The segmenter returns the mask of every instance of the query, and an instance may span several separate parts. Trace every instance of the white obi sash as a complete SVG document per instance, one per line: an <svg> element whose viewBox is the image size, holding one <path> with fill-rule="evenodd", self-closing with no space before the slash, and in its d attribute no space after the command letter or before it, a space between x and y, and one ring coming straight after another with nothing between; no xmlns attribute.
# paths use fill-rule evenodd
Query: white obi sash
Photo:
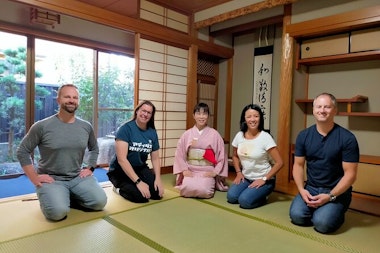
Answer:
<svg viewBox="0 0 380 253"><path fill-rule="evenodd" d="M204 158L204 155L206 151L207 150L201 149L190 148L188 152L187 160L189 164L199 166L213 166L213 163L209 161Z"/></svg>

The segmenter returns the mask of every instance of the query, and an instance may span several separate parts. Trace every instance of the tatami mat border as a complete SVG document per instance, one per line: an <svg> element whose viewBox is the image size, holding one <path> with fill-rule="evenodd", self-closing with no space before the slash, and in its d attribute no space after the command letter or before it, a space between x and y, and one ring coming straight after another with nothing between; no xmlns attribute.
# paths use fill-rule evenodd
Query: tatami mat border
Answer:
<svg viewBox="0 0 380 253"><path fill-rule="evenodd" d="M75 225L85 223L91 221L102 219L107 222L111 225L119 229L133 237L148 246L160 252L165 253L174 253L170 250L140 233L117 221L110 217L110 215L114 215L116 214L138 209L164 202L177 198L179 198L179 196L173 198L164 200L160 200L159 202L151 202L144 205L135 207L128 210L117 212L101 217L97 217L92 219L88 219L74 224L69 224L66 226L59 227L46 231L39 232L31 235L28 235L13 239L5 241L0 242L0 245L26 238L32 237L36 235L43 234L69 227Z"/></svg>
<svg viewBox="0 0 380 253"><path fill-rule="evenodd" d="M132 229L117 221L109 216L104 216L103 219L119 229L127 233L148 246L160 252L165 253L172 253L174 252L170 250L152 240L140 233ZM149 203L143 206L141 206L127 210L128 211L123 211L112 214L113 215L120 213L127 212L133 210L134 210L159 203L160 203L181 197L179 196L170 199L162 200L159 202L155 202Z"/></svg>
<svg viewBox="0 0 380 253"><path fill-rule="evenodd" d="M19 240L25 238L31 237L40 234L49 233L49 232L76 225L84 223L91 221L102 219L110 223L109 221L113 219L108 216L114 215L128 211L133 210L139 209L150 205L154 205L160 203L171 200L172 199L178 198L181 196L177 196L170 199L166 199L158 201L154 201L147 203L143 205L134 207L127 210L124 210L103 216L97 217L92 218L73 223L58 227L44 231L34 233L34 234L22 236L17 238L12 239L3 241L0 241L0 245L4 243L6 243ZM169 251L162 251L165 252L171 252Z"/></svg>
<svg viewBox="0 0 380 253"><path fill-rule="evenodd" d="M257 221L293 234L328 246L345 252L354 253L359 253L363 251L347 246L341 243L332 241L324 238L320 237L317 233L313 234L301 231L295 228L278 223L271 220L259 217L245 212L241 212L232 208L219 204L210 201L206 199L197 199L197 201L212 206L237 215ZM171 198L158 201L153 201L140 206L138 206L125 210L116 212L102 216L78 222L74 224L69 224L66 226L58 227L51 230L39 232L32 235L27 235L13 239L5 241L0 243L0 245L5 242L16 241L20 239L25 238L38 234L42 234L47 233L51 231L57 230L77 224L84 223L93 220L102 219L112 225L123 231L148 246L160 252L173 252L160 244L154 241L140 233L110 217L110 216L121 213L146 207L146 206L153 205L181 197L179 196L175 196ZM103 184L103 188L107 188L111 186L107 184ZM30 195L29 198L34 197L33 195ZM24 199L21 201L26 201L29 199Z"/></svg>
<svg viewBox="0 0 380 253"><path fill-rule="evenodd" d="M112 218L108 216L107 216L103 218L105 219L104 220L108 222L112 225L133 237L143 243L159 252L166 253L175 253L156 242L152 240L140 233L117 221Z"/></svg>
<svg viewBox="0 0 380 253"><path fill-rule="evenodd" d="M28 235L21 236L13 239L8 240L0 241L0 245L11 242L20 240L26 238L32 237L36 235L49 233L50 232L73 226L76 225L84 223L91 221L98 220L103 218L105 217L96 217L89 219L74 223L54 228L44 231L38 232Z"/></svg>
<svg viewBox="0 0 380 253"><path fill-rule="evenodd" d="M149 206L154 205L175 199L180 198L180 196L176 196L168 199L163 199L151 201L142 205L131 208L130 208L127 210L122 210L117 212L113 212L112 214L105 215L107 216L99 217L105 219L107 217L115 215L126 212L142 208Z"/></svg>
<svg viewBox="0 0 380 253"><path fill-rule="evenodd" d="M353 253L361 253L361 251L359 251L350 247L345 246L345 245L333 242L317 236L312 234L306 233L290 227L279 224L270 220L265 219L237 211L227 207L210 202L208 200L204 199L199 199L197 200L201 202L210 205L214 207L219 208L232 213L260 222L264 223L277 228L294 234L326 245L346 252Z"/></svg>

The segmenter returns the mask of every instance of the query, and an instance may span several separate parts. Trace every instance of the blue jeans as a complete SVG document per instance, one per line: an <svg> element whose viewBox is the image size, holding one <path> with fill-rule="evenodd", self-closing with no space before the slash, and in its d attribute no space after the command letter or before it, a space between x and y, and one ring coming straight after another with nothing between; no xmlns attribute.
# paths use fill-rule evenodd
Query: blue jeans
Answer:
<svg viewBox="0 0 380 253"><path fill-rule="evenodd" d="M70 210L70 205L74 204L88 210L99 211L103 209L107 201L107 197L104 191L94 176L89 176L81 179L79 176L67 181L55 181L52 183L43 183L41 187L37 187L36 191L40 204L41 211L47 219L54 221L61 220L65 218Z"/></svg>
<svg viewBox="0 0 380 253"><path fill-rule="evenodd" d="M337 197L337 199L333 202L329 202L322 206L317 208L308 207L302 198L300 194L299 194L294 198L290 207L290 218L292 223L296 225L305 226L314 226L314 229L319 232L324 234L333 232L337 230L344 222L345 217L345 213L348 209L351 202L351 187L349 190ZM307 185L306 184L305 189L309 191L310 194L314 196L323 193L329 193L331 189L314 187Z"/></svg>
<svg viewBox="0 0 380 253"><path fill-rule="evenodd" d="M265 204L267 198L273 191L275 187L275 181L276 183L275 177L271 179L267 180L265 184L258 188L250 188L248 187L253 181L246 179L238 184L231 184L227 193L227 202L233 204L239 204L241 208L246 209L251 209L256 208Z"/></svg>

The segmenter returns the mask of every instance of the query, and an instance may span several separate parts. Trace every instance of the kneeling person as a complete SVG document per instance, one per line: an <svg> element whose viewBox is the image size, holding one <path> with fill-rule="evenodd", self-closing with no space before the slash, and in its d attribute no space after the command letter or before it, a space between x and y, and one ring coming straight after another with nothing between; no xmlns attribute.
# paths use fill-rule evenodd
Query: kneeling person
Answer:
<svg viewBox="0 0 380 253"><path fill-rule="evenodd" d="M79 104L79 93L77 87L72 84L65 84L58 89L57 100L59 107L59 111L57 114L36 122L30 129L23 139L17 151L17 156L23 169L30 180L35 186L41 209L46 218L50 220L56 221L64 219L70 210L71 205L79 206L85 209L98 211L103 209L107 201L107 196L93 175L93 169L96 165L99 150L93 128L90 123L74 116ZM31 156L37 146L41 157L39 161L37 170L35 170ZM89 166L82 169L83 158L87 147L89 151Z"/></svg>
<svg viewBox="0 0 380 253"><path fill-rule="evenodd" d="M209 106L204 103L200 103L195 106L193 113L193 117L195 121L195 125L184 133L178 141L173 168L173 172L176 176L176 186L180 191L180 195L184 197L210 198L214 196L215 190L225 191L228 189L225 183L225 179L228 175L228 160L225 152L223 139L217 131L206 124L209 116Z"/></svg>
<svg viewBox="0 0 380 253"><path fill-rule="evenodd" d="M142 203L147 202L151 199L157 200L162 198L164 190L161 180L161 170L159 156L159 144L157 132L155 128L154 119L156 108L150 101L142 101L136 108L134 112L134 116L132 120L123 124L117 131L115 144L116 154L111 161L109 171L107 175L114 186L114 191L126 199L138 203ZM153 170L148 167L147 160L150 154Z"/></svg>

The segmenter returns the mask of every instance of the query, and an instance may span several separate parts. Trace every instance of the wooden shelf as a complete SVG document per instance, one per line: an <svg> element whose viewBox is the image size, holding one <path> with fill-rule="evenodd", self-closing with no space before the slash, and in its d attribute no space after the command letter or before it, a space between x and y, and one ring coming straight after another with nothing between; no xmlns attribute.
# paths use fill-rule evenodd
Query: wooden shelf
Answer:
<svg viewBox="0 0 380 253"><path fill-rule="evenodd" d="M347 98L337 99L337 102L340 103L362 103L367 101L369 97L361 95L358 95L351 98ZM296 99L295 102L298 103L312 103L313 101L313 99Z"/></svg>
<svg viewBox="0 0 380 253"><path fill-rule="evenodd" d="M338 115L341 116L349 116L366 117L380 117L380 113L364 112L338 112Z"/></svg>
<svg viewBox="0 0 380 253"><path fill-rule="evenodd" d="M371 155L367 155L363 154L364 155L360 155L360 157L359 162L362 163L378 165L380 165L380 156ZM294 157L295 148L295 144L291 144L290 147L290 157ZM291 159L290 164L291 169L293 166L293 159Z"/></svg>
<svg viewBox="0 0 380 253"><path fill-rule="evenodd" d="M320 65L333 64L341 63L354 62L364 61L375 60L380 60L380 50L375 50L373 51L369 51L353 53L337 55L327 56L321 57L317 57L302 59L298 59L297 62L297 66L299 65L312 66Z"/></svg>
<svg viewBox="0 0 380 253"><path fill-rule="evenodd" d="M366 96L358 95L351 98L347 98L337 99L338 104L339 103L347 103L346 110L346 112L339 112L338 115L343 116L366 116L366 117L370 116L376 117L380 117L380 113L366 112L352 112L352 104L355 103L363 103L367 101L368 97ZM313 101L313 99L297 99L294 101L298 104L311 104ZM304 111L306 111L306 107L303 107Z"/></svg>
<svg viewBox="0 0 380 253"><path fill-rule="evenodd" d="M372 28L379 27L380 23L380 5L372 6L366 8L305 21L284 26L287 34L295 40L294 58L295 68L301 72L306 72L306 78L309 79L308 74L310 66L327 65L331 64L358 63L362 61L380 61L380 51L377 47L370 51L349 53L319 57L307 58L301 59L301 47L300 45L302 41L331 35ZM350 207L357 210L373 214L380 215L380 197L366 194L353 192L352 201ZM353 112L351 107L353 103L362 103L368 101L367 97L363 98L359 96L345 100L338 99L338 103L347 103L347 109L337 115L350 116L380 117L380 113L370 112ZM289 192L293 191L297 192L296 186L291 179L291 170L293 163L294 152L291 145L289 161L289 174L284 174L281 179L286 182L293 182L284 185L280 184L283 190ZM360 163L375 165L377 169L380 164L380 156L368 155L360 155ZM310 99L298 99L294 101L303 111L306 114L310 113L310 106L314 100ZM378 184L375 177L367 183L373 185ZM289 142L282 145L282 148L287 148L285 144L292 144ZM305 85L308 86L308 80ZM366 106L360 106L362 109ZM304 68L300 69L301 65Z"/></svg>
<svg viewBox="0 0 380 253"><path fill-rule="evenodd" d="M380 156L368 155L360 155L360 163L365 163L369 164L380 165Z"/></svg>

